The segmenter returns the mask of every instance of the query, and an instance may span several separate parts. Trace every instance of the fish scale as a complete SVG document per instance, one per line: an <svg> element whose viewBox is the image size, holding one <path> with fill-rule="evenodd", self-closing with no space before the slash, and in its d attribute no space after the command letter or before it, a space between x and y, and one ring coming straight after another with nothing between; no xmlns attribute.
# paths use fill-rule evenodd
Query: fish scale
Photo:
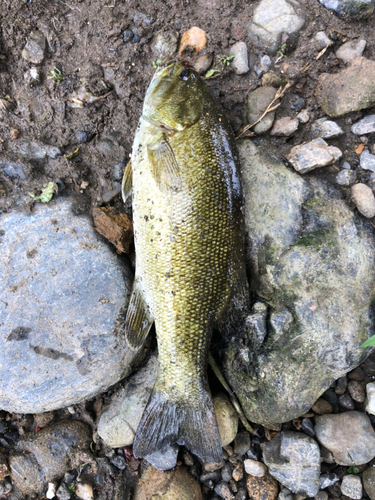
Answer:
<svg viewBox="0 0 375 500"><path fill-rule="evenodd" d="M134 449L136 456L143 456L175 442L185 445L204 460L220 461L222 454L215 416L206 377L207 354L214 323L220 319L231 298L232 289L240 273L244 272L242 224L242 199L238 165L233 136L221 109L217 107L201 79L193 70L186 71L180 62L157 72L146 95L142 116L134 141L132 159L133 215L136 255L136 276L125 327L128 338L135 344L143 339L154 320L157 334L159 361L159 369L156 384L135 436Z"/></svg>

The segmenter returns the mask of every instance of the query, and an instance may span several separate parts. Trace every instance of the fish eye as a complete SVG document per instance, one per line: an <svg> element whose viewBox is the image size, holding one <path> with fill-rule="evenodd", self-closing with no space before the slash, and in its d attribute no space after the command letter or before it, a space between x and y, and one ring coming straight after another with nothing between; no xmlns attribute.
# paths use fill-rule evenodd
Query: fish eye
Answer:
<svg viewBox="0 0 375 500"><path fill-rule="evenodd" d="M187 81L189 78L189 74L188 70L184 69L179 75L179 78L182 80Z"/></svg>

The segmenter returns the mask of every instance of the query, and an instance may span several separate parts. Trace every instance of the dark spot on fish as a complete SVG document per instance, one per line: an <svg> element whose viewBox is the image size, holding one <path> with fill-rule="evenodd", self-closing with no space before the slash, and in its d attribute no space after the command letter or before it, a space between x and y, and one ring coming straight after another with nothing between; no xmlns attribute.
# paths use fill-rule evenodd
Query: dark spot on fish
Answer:
<svg viewBox="0 0 375 500"><path fill-rule="evenodd" d="M73 361L73 357L72 356L62 352L60 352L54 349L45 347L45 348L38 346L34 346L30 344L29 345L31 349L33 349L36 354L55 360L59 359L60 358L64 359L68 361Z"/></svg>
<svg viewBox="0 0 375 500"><path fill-rule="evenodd" d="M149 219L149 217L148 216L144 216L145 221L147 222Z"/></svg>
<svg viewBox="0 0 375 500"><path fill-rule="evenodd" d="M39 252L35 249L34 249L27 251L27 253L26 254L29 259L32 259L38 255L39 255Z"/></svg>
<svg viewBox="0 0 375 500"><path fill-rule="evenodd" d="M11 341L14 340L19 341L28 339L29 335L29 334L32 330L31 328L27 327L22 327L20 326L11 331L7 338L7 341Z"/></svg>

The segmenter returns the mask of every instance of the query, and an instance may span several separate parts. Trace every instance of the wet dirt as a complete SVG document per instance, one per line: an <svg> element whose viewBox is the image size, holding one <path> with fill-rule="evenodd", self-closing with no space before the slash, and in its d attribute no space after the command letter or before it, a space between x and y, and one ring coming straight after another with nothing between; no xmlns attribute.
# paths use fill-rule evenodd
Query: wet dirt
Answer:
<svg viewBox="0 0 375 500"><path fill-rule="evenodd" d="M59 193L75 196L82 207L111 206L119 213L130 210L124 206L118 193L122 169L128 161L146 90L154 72L153 64L157 58L152 49L153 40L157 32L177 31L180 35L193 26L199 26L207 33L208 44L202 53L213 54L216 65L220 57L228 56L232 43L243 41L247 43L251 63L261 51L253 47L248 31L255 3L243 0L155 0L151 2L131 0L2 0L0 12L0 97L6 105L0 103L0 161L22 163L25 176L8 177L0 168L0 211L7 211L17 204L31 210L33 201L28 192L36 192L45 182L57 182ZM303 0L303 5L307 13L306 22L295 46L287 46L280 60L275 64L276 57L272 58L272 70L288 78L293 84L286 92L276 113L277 118L297 115L291 106L301 96L310 114L310 122L302 127L290 138L256 136L255 141L283 159L292 147L311 139L311 122L322 116L315 95L318 77L322 73L337 73L346 66L335 57L335 51L343 42L361 37L368 42L363 56L375 60L375 36L373 17L365 21L343 21L320 5L317 0ZM206 82L223 107L236 134L246 125L246 100L249 93L261 84L254 70L238 77L228 66L217 77ZM351 123L361 117L362 113L353 113L335 120L346 134L329 142L341 149L348 162L359 165L359 156L354 152L361 140L350 132ZM22 53L31 32L41 32L47 41L44 60L38 67L39 81L29 80L27 73L33 65L22 58ZM16 153L18 141L35 141L60 148L62 155L55 158L29 159ZM120 492L123 473L119 471L117 484L113 471L103 473L97 498L122 498ZM335 43L316 61L317 53L310 41L318 31L324 31ZM71 107L73 94L83 88L96 99L91 103L84 102L82 107ZM84 404L74 409L79 419L99 417L92 401L88 411ZM14 422L13 429L36 427L21 416L1 415L9 422ZM307 175L322 175L334 178L338 170L334 165L322 173ZM66 409L54 413L55 420L71 415ZM367 180L370 173L358 169L358 180ZM124 41L124 30L133 31L132 41ZM206 487L205 498L211 498L212 494ZM375 138L368 134L368 140L371 145ZM19 498L12 493L8 498Z"/></svg>

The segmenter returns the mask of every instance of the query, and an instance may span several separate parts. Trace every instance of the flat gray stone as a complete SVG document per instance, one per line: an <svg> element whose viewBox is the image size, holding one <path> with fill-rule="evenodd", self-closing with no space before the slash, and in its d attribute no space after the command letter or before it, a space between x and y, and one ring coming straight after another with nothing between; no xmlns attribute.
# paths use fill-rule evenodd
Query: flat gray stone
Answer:
<svg viewBox="0 0 375 500"><path fill-rule="evenodd" d="M339 185L346 186L348 187L354 184L356 180L357 176L356 172L351 170L344 169L338 173L335 179L336 183Z"/></svg>
<svg viewBox="0 0 375 500"><path fill-rule="evenodd" d="M352 198L359 212L367 218L371 218L375 216L375 197L372 189L368 186L362 183L358 183L351 187L351 192Z"/></svg>
<svg viewBox="0 0 375 500"><path fill-rule="evenodd" d="M375 457L375 433L372 427L369 417L363 413L355 411L345 412L346 413L317 416L315 429L317 438L322 445L333 453L336 463L347 466L360 465L367 463Z"/></svg>
<svg viewBox="0 0 375 500"><path fill-rule="evenodd" d="M305 22L305 14L300 3L295 0L261 0L255 8L249 30L250 37L258 48L266 50L271 56L275 55L281 44L281 37L283 33L289 34L289 41L296 41L299 33Z"/></svg>
<svg viewBox="0 0 375 500"><path fill-rule="evenodd" d="M245 42L240 41L235 43L230 49L229 54L232 56L234 56L230 64L236 74L239 75L246 74L249 70L248 57L248 53L247 46Z"/></svg>
<svg viewBox="0 0 375 500"><path fill-rule="evenodd" d="M331 117L338 117L351 112L369 108L373 106L375 102L375 61L367 59L363 57L357 57L351 63L349 67L335 74L320 74L319 81L316 94L318 102L324 112Z"/></svg>
<svg viewBox="0 0 375 500"><path fill-rule="evenodd" d="M0 161L0 165L3 171L8 177L16 179L24 180L26 179L26 175L24 171L24 165L19 163L10 162L6 162Z"/></svg>
<svg viewBox="0 0 375 500"><path fill-rule="evenodd" d="M56 147L30 140L17 140L12 144L14 152L23 157L30 159L43 159L47 157L54 159L63 154L60 149Z"/></svg>
<svg viewBox="0 0 375 500"><path fill-rule="evenodd" d="M318 444L312 438L300 433L286 431L280 433L265 446L263 453L264 461L268 468L271 475L277 479L280 483L294 493L310 497L314 497L319 490L320 464L320 453Z"/></svg>
<svg viewBox="0 0 375 500"><path fill-rule="evenodd" d="M375 172L375 155L372 155L368 149L365 149L361 154L360 159L360 163L361 167L365 170L371 170L371 172Z"/></svg>
<svg viewBox="0 0 375 500"><path fill-rule="evenodd" d="M333 10L339 17L351 19L365 19L371 16L374 10L374 0L319 0L320 3L329 10Z"/></svg>
<svg viewBox="0 0 375 500"><path fill-rule="evenodd" d="M362 484L360 476L355 475L351 474L343 477L341 485L341 490L342 494L354 500L361 500L362 496Z"/></svg>
<svg viewBox="0 0 375 500"><path fill-rule="evenodd" d="M38 32L31 32L29 36L25 47L22 52L23 59L36 65L40 65L43 62L45 50L45 38L42 33Z"/></svg>
<svg viewBox="0 0 375 500"><path fill-rule="evenodd" d="M251 124L255 123L263 114L276 95L277 89L268 86L264 87L263 86L258 88L249 94L247 102L247 115L248 123ZM275 111L269 113L258 123L251 129L256 133L261 134L267 132L273 125L275 115Z"/></svg>
<svg viewBox="0 0 375 500"><path fill-rule="evenodd" d="M319 397L333 382L360 364L367 354L366 350L358 347L373 333L372 302L375 291L375 243L371 224L348 203L341 191L319 177L303 177L287 167L275 157L267 154L263 146L258 147L249 139L238 143L245 197L245 233L247 244L246 260L252 279L252 294L267 307L266 336L261 344L254 331L246 327L246 317L235 331L237 340L233 342L233 333L223 338L222 370L233 388L248 419L255 422L267 424L286 422L307 412Z"/></svg>
<svg viewBox="0 0 375 500"><path fill-rule="evenodd" d="M286 157L293 166L296 171L301 174L304 174L312 170L326 166L335 163L342 155L341 151L336 147L330 146L321 138L317 138L310 142L292 148L290 152Z"/></svg>
<svg viewBox="0 0 375 500"><path fill-rule="evenodd" d="M375 132L375 115L369 115L352 125L351 130L351 132L359 136L364 135Z"/></svg>
<svg viewBox="0 0 375 500"><path fill-rule="evenodd" d="M336 58L340 59L346 63L350 62L357 57L362 56L366 46L367 42L362 39L357 40L351 40L343 44L336 52Z"/></svg>
<svg viewBox="0 0 375 500"><path fill-rule="evenodd" d="M0 215L0 283L0 407L8 412L27 413L38 413L63 407L80 402L106 390L110 386L131 372L138 352L130 349L123 338L121 327L132 284L132 270L95 231L88 215L75 215L73 199L58 199L45 205L37 204L31 216L17 211Z"/></svg>
<svg viewBox="0 0 375 500"><path fill-rule="evenodd" d="M137 429L143 413L152 391L157 375L157 359L155 355L152 355L146 366L141 369L127 380L124 386L113 396L110 399L103 411L98 424L98 433L105 443L112 448L119 448L133 444L135 433Z"/></svg>
<svg viewBox="0 0 375 500"><path fill-rule="evenodd" d="M326 118L322 118L315 121L312 125L311 130L313 139L320 137L324 139L333 138L338 137L344 134L344 133L340 126L336 123Z"/></svg>

